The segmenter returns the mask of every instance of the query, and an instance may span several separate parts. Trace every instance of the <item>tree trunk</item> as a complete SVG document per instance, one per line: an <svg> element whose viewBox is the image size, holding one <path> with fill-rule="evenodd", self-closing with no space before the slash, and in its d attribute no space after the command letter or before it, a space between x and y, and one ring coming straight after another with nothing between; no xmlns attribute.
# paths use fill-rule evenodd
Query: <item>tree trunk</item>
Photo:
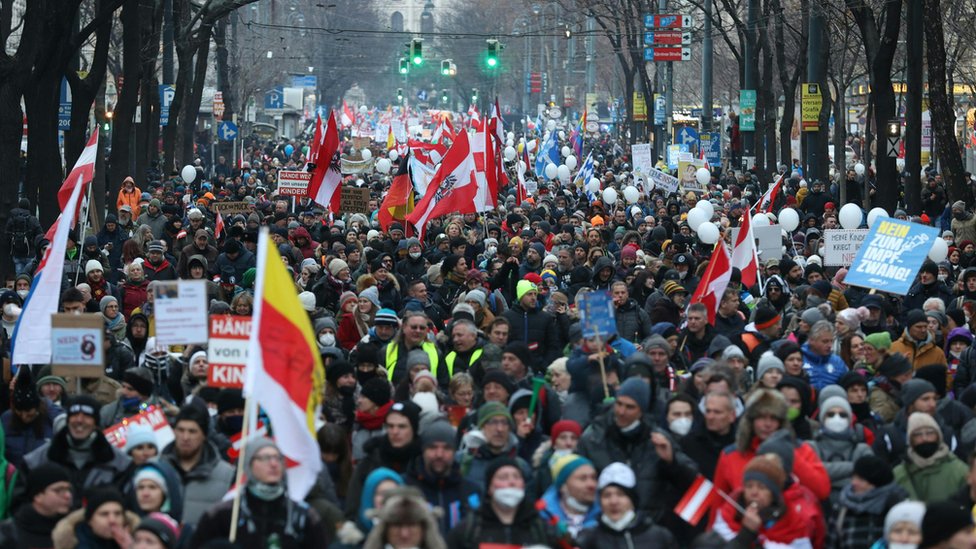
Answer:
<svg viewBox="0 0 976 549"><path fill-rule="evenodd" d="M956 117L947 92L946 83L947 78L945 41L940 0L924 0L925 4L923 21L925 38L929 88L928 93L931 112L932 135L938 152L940 172L947 184L949 202L961 200L968 204L973 203L973 191L965 177L963 163L954 129Z"/></svg>
<svg viewBox="0 0 976 549"><path fill-rule="evenodd" d="M112 149L110 154L108 170L108 196L116 196L123 180L129 176L140 181L140 174L133 173L132 158L133 149L132 142L134 119L137 103L141 77L141 61L140 16L138 0L126 0L122 10L120 18L122 25L122 42L123 80L115 110L112 138ZM108 206L114 212L114 202Z"/></svg>
<svg viewBox="0 0 976 549"><path fill-rule="evenodd" d="M768 175L778 171L777 159L776 130L777 103L774 91L774 72L773 61L774 57L765 24L760 32L763 50L762 55L763 72L761 79L761 89L760 93L765 107L765 113L762 131L764 144L763 149L765 156L765 170ZM768 12L766 18L768 21Z"/></svg>
<svg viewBox="0 0 976 549"><path fill-rule="evenodd" d="M158 115L159 102L158 87L159 83L156 75L157 59L159 54L163 7L162 2L144 3L140 8L141 36L140 61L142 65L140 83L140 103L138 107L141 121L135 127L135 174L137 182L146 182L149 165L157 161Z"/></svg>
<svg viewBox="0 0 976 549"><path fill-rule="evenodd" d="M193 70L193 79L189 91L187 104L183 108L181 115L182 146L180 158L178 158L178 166L192 163L194 156L194 139L197 119L201 103L208 62L211 27L203 27L201 30Z"/></svg>

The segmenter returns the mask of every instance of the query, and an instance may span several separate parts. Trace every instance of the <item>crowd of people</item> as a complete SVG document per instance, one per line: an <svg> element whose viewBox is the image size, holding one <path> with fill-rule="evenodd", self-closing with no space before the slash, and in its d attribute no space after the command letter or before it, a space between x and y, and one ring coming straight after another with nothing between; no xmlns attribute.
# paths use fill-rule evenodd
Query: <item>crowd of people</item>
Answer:
<svg viewBox="0 0 976 549"><path fill-rule="evenodd" d="M371 189L367 212L330 212L311 201L277 196L277 170L303 167L303 142L261 142L251 138L241 171L220 163L188 184L177 175L138 187L132 177L125 179L98 231L69 234L60 310L104 318L105 372L98 378L70 379L55 374L50 365L14 364L2 372L0 454L0 548L227 548L232 529L237 547L374 549L515 547L952 548L976 548L972 511L976 496L976 350L972 350L976 278L976 217L965 202L948 203L939 174L928 173L922 213L891 212L894 217L939 226L950 249L945 263L925 262L906 297L845 285L846 268L824 266L823 230L838 228L838 188L860 185L853 170L819 182L792 170L772 212L789 205L804 215L800 228L784 237L782 256L761 258L759 283L746 287L736 268L712 324L705 304L691 302L713 247L700 242L685 218L700 199L708 200L726 241L766 188L756 173L715 169L705 194L645 191L634 204L613 203L540 177L536 194L519 203L514 186L503 187L496 210L431 219L422 241L402 219L382 229L377 216L391 176L355 175L346 183ZM245 403L240 389L208 387L206 346L166 347L154 339L153 285L166 280L204 280L211 315L252 315L257 231L266 226L290 274L323 358L327 379L317 434L323 467L315 485L302 502L288 496L286 460L273 438L251 438L243 455L244 485L234 487ZM15 267L0 298L4 357L42 255L50 244L25 200L5 227ZM604 189L634 184L628 152L605 136L590 142ZM617 333L595 338L580 322L579 302L592 292L609 293ZM163 444L155 429L131 424L119 446L105 432L139 412L159 409L168 418L173 441ZM714 487L701 520L688 522L680 512L704 476ZM245 202L247 214L221 214L222 231L215 231L221 203ZM234 512L232 490L241 490L239 512Z"/></svg>

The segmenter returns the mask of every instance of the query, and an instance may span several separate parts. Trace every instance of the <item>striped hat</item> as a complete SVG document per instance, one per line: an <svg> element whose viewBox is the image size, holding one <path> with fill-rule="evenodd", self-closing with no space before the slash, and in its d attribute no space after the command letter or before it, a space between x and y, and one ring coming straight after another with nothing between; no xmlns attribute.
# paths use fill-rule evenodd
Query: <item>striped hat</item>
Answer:
<svg viewBox="0 0 976 549"><path fill-rule="evenodd" d="M399 326L399 319L396 313L391 309L384 308L377 311L374 321L374 324L378 326L382 325L393 326Z"/></svg>

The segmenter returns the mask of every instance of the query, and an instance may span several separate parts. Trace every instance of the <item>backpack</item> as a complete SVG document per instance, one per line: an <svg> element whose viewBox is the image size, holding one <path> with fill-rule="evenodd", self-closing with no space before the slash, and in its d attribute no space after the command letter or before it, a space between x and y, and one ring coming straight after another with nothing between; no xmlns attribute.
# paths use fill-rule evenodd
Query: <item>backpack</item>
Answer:
<svg viewBox="0 0 976 549"><path fill-rule="evenodd" d="M11 217L8 223L8 240L11 252L13 254L20 257L28 257L31 255L30 251L29 228L29 217L24 214L19 216Z"/></svg>

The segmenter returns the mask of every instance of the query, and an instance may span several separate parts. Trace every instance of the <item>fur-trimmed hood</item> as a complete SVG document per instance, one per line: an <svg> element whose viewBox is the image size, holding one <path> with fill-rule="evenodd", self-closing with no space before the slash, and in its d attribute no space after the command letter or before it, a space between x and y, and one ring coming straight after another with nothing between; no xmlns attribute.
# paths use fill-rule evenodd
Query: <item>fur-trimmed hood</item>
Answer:
<svg viewBox="0 0 976 549"><path fill-rule="evenodd" d="M52 538L54 549L76 549L78 542L76 528L85 521L84 515L85 509L79 509L70 513L57 523L52 533ZM124 514L125 526L131 534L140 521L139 517L134 513L126 510Z"/></svg>
<svg viewBox="0 0 976 549"><path fill-rule="evenodd" d="M440 508L429 509L429 505L420 491L412 487L403 487L392 490L387 496L382 509L370 511L376 525L369 534L362 549L382 549L386 543L386 531L389 524L419 523L423 525L424 535L421 546L422 549L447 549L447 545L440 534L436 519L443 513Z"/></svg>
<svg viewBox="0 0 976 549"><path fill-rule="evenodd" d="M754 435L753 422L756 418L767 414L779 418L783 428L788 425L787 416L788 406L782 394L777 391L766 389L760 389L752 394L747 400L743 417L739 423L736 438L736 446L738 450L745 452L751 449Z"/></svg>

